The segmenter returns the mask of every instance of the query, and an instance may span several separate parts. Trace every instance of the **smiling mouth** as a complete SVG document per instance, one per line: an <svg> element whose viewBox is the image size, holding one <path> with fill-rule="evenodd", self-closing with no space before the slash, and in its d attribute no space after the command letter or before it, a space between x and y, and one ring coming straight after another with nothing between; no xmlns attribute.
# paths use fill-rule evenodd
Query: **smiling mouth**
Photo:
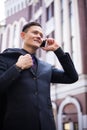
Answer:
<svg viewBox="0 0 87 130"><path fill-rule="evenodd" d="M37 43L40 44L41 42L37 40L33 40Z"/></svg>

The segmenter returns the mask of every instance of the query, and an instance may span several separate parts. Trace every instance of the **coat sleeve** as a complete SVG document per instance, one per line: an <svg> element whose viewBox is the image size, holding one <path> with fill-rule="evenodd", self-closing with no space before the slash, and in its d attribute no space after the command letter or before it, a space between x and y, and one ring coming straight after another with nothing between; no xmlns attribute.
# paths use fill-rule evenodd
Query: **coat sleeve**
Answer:
<svg viewBox="0 0 87 130"><path fill-rule="evenodd" d="M14 83L12 82L19 77L20 73L17 69L15 65L13 65L9 68L8 69L7 62L9 62L8 59L4 58L4 56L0 55L0 92L2 92L6 90L7 88L8 90L8 87L12 84L10 83Z"/></svg>
<svg viewBox="0 0 87 130"><path fill-rule="evenodd" d="M56 55L59 61L62 66L63 70L58 70L58 69L53 67L52 69L52 73L51 82L54 83L73 83L77 81L78 79L78 75L74 65L69 54L70 53L64 53L60 47L59 49L58 49L54 52Z"/></svg>

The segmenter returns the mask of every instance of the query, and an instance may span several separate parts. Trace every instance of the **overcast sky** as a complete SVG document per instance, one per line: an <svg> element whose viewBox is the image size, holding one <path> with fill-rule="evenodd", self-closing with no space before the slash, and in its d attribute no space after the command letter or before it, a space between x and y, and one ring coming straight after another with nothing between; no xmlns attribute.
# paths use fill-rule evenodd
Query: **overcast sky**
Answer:
<svg viewBox="0 0 87 130"><path fill-rule="evenodd" d="M6 0L0 0L0 21L1 21L5 18L5 14L4 5L4 1Z"/></svg>

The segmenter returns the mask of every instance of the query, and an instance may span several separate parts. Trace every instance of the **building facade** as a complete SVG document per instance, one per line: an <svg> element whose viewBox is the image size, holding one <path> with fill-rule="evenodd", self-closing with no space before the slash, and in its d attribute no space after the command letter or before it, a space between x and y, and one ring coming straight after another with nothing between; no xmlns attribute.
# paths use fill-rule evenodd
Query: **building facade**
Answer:
<svg viewBox="0 0 87 130"><path fill-rule="evenodd" d="M6 0L5 4L6 14L6 24L5 29L4 31L0 31L0 49L1 53L4 49L11 47L22 47L22 41L20 38L20 34L22 26L26 23L31 21L35 21L40 22L43 28L44 32L44 37L52 37L56 39L61 46L65 52L69 52L71 56L76 68L79 75L79 79L76 83L72 84L51 84L51 96L53 107L54 114L57 130L86 130L87 128L87 96L87 43L87 0L35 0ZM62 69L61 66L57 60L56 61L56 56L51 52L45 52L40 49L39 48L36 55L40 58L50 63L54 66Z"/></svg>

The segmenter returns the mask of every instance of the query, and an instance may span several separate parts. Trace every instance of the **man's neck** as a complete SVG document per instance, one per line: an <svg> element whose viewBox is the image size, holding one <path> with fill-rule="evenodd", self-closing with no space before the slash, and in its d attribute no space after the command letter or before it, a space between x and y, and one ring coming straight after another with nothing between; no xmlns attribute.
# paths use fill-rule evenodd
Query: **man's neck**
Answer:
<svg viewBox="0 0 87 130"><path fill-rule="evenodd" d="M23 47L24 50L31 54L34 54L35 52L35 50L30 48Z"/></svg>

